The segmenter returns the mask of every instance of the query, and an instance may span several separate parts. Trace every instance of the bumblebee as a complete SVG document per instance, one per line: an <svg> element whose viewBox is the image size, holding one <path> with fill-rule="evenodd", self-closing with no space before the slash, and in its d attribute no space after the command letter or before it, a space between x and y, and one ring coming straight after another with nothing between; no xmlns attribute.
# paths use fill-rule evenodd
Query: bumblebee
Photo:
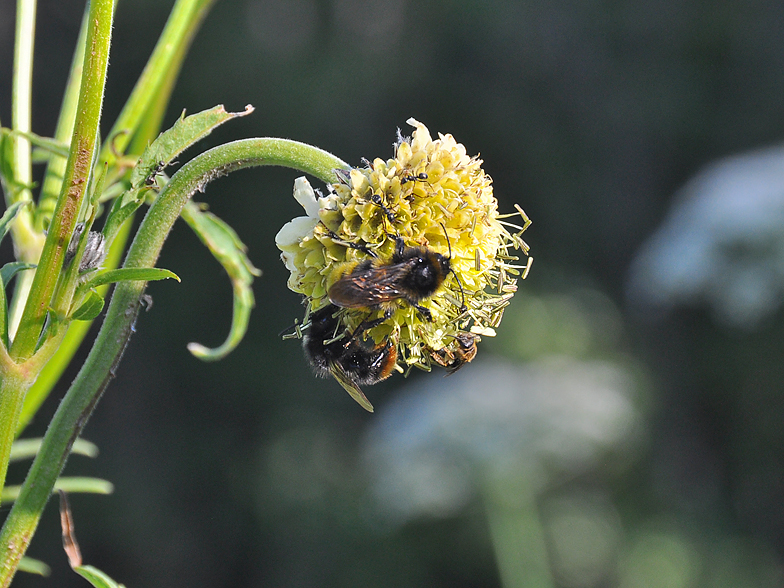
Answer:
<svg viewBox="0 0 784 588"><path fill-rule="evenodd" d="M388 263L377 259L369 259L359 262L350 262L339 267L335 270L337 277L329 287L327 293L330 300L334 305L345 308L386 309L385 319L392 313L387 304L400 299L404 300L416 308L428 321L433 320L430 311L418 303L434 294L443 283L449 273L454 273L450 263L451 255L446 257L426 247L406 247L402 238L397 237L394 255ZM462 286L458 278L458 283L462 293Z"/></svg>
<svg viewBox="0 0 784 588"><path fill-rule="evenodd" d="M477 354L477 348L476 344L478 336L468 332L461 332L455 337L457 344L455 349L445 347L437 351L431 351L430 356L435 362L445 368L448 376L454 373L467 363L471 362Z"/></svg>
<svg viewBox="0 0 784 588"><path fill-rule="evenodd" d="M390 376L396 364L397 358L397 347L389 339L379 345L361 339L361 330L357 329L352 334L341 337L341 322L338 316L340 310L337 306L330 304L313 313L310 318L310 327L303 337L303 351L318 377L334 377L356 402L368 411L373 412L373 407L359 387L361 385L371 385L383 380Z"/></svg>

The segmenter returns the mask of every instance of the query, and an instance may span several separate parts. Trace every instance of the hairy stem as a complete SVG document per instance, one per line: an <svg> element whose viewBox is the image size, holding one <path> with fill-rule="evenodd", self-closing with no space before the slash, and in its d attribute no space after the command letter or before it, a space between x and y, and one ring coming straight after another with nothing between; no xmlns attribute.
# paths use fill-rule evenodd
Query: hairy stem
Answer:
<svg viewBox="0 0 784 588"><path fill-rule="evenodd" d="M90 4L90 18L78 109L62 188L31 289L11 351L11 356L16 360L24 360L31 356L37 345L67 247L74 229L90 177L98 136L98 131L103 100L114 11L114 0L92 0Z"/></svg>

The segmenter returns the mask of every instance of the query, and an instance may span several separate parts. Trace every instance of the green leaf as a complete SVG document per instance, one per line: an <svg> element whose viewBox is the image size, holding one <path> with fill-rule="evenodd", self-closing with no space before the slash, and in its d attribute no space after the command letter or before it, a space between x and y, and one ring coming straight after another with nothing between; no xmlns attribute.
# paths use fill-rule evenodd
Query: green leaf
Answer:
<svg viewBox="0 0 784 588"><path fill-rule="evenodd" d="M22 201L29 200L29 197L20 197L20 192L25 189L31 189L33 186L32 182L21 182L15 166L15 156L14 152L15 144L14 137L18 136L22 134L7 128L0 128L0 183L5 192L6 202Z"/></svg>
<svg viewBox="0 0 784 588"><path fill-rule="evenodd" d="M91 183L89 189L89 202L94 207L98 205L99 200L107 200L104 196L104 186L108 170L108 165L106 162L102 168L96 168L95 172L91 179ZM94 220L95 213L93 213L93 218Z"/></svg>
<svg viewBox="0 0 784 588"><path fill-rule="evenodd" d="M160 268L121 268L112 270L101 270L86 283L86 287L92 288L107 284L123 281L153 281L172 278L180 283L180 278L175 274L168 270Z"/></svg>
<svg viewBox="0 0 784 588"><path fill-rule="evenodd" d="M0 268L0 278L2 281L2 291L0 291L0 340L7 349L9 345L8 334L8 312L5 288L17 272L35 267L35 265L23 262L11 262ZM12 223L22 209L29 201L25 200L21 200L10 205L0 219L0 242L9 230ZM2 153L3 147L0 141L0 158L2 158Z"/></svg>
<svg viewBox="0 0 784 588"><path fill-rule="evenodd" d="M10 206L8 208L0 219L0 242L4 237L10 228L11 224L24 206L30 202L28 201L20 201L14 203Z"/></svg>
<svg viewBox="0 0 784 588"><path fill-rule="evenodd" d="M72 313L71 318L75 320L89 321L99 316L104 306L104 300L96 290L90 287L85 299L79 307Z"/></svg>
<svg viewBox="0 0 784 588"><path fill-rule="evenodd" d="M8 136L19 136L25 138L40 151L44 152L44 155L39 154L34 156L35 162L39 162L48 160L49 156L53 154L67 159L69 152L68 145L55 139L47 137L43 137L31 132L24 132L7 129L3 129Z"/></svg>
<svg viewBox="0 0 784 588"><path fill-rule="evenodd" d="M24 262L9 262L0 269L0 277L2 280L3 287L6 287L12 278L20 271L37 268L35 264Z"/></svg>
<svg viewBox="0 0 784 588"><path fill-rule="evenodd" d="M90 584L96 588L125 588L123 584L117 583L106 574L100 570L90 565L85 565L83 566L78 566L73 568L74 571L86 579Z"/></svg>
<svg viewBox="0 0 784 588"><path fill-rule="evenodd" d="M131 174L130 179L132 189L140 189L174 160L181 152L208 135L217 127L229 120L249 114L254 110L252 106L247 106L245 111L237 113L230 113L226 111L222 104L213 108L186 117L184 112L171 128L163 132L145 150Z"/></svg>
<svg viewBox="0 0 784 588"><path fill-rule="evenodd" d="M103 231L106 241L107 247L111 245L123 224L129 219L132 218L137 209L142 205L144 199L140 199L133 193L127 192L115 199L110 212L107 216ZM128 199L128 195L130 195L130 202L125 203Z"/></svg>
<svg viewBox="0 0 784 588"><path fill-rule="evenodd" d="M9 346L8 331L8 311L5 288L19 271L35 268L35 264L17 261L5 264L0 270L0 280L2 283L2 288L0 288L0 339L7 350ZM12 214L15 216L21 207L17 203L12 205L0 221L1 224L11 210L16 207ZM2 227L2 231L7 230L7 224Z"/></svg>
<svg viewBox="0 0 784 588"><path fill-rule="evenodd" d="M224 343L218 347L211 349L197 343L189 343L188 348L192 354L205 361L214 361L222 358L234 349L242 339L247 329L251 309L256 305L251 287L254 276L258 276L262 273L254 267L246 255L246 248L232 228L214 214L200 210L196 204L189 200L182 212L182 217L211 252L227 273L232 283L234 301L232 322L230 332Z"/></svg>
<svg viewBox="0 0 784 588"><path fill-rule="evenodd" d="M37 454L42 442L42 438L29 438L25 439L18 439L12 443L10 457L10 461L19 461L33 458ZM83 439L79 438L74 443L70 454L77 454L93 458L97 457L99 451L98 446L93 443Z"/></svg>
<svg viewBox="0 0 784 588"><path fill-rule="evenodd" d="M50 575L51 571L49 566L45 563L39 560L24 556L20 561L18 569L20 571L36 574L46 577Z"/></svg>
<svg viewBox="0 0 784 588"><path fill-rule="evenodd" d="M114 493L114 486L111 482L98 478L73 476L75 477L60 477L55 484L54 491L61 490L70 493L84 493L108 495Z"/></svg>
<svg viewBox="0 0 784 588"><path fill-rule="evenodd" d="M109 481L97 478L87 477L70 477L64 476L58 478L54 486L53 492L61 490L70 493L86 493L107 495L113 493L114 489L114 485ZM0 503L4 504L16 500L22 487L18 485L10 485L4 487L0 496Z"/></svg>

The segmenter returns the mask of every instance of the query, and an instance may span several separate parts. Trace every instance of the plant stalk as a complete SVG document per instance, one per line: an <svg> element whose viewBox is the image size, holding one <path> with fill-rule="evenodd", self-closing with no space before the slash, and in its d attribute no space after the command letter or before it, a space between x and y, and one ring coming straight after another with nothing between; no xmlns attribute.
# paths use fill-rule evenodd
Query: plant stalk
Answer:
<svg viewBox="0 0 784 588"><path fill-rule="evenodd" d="M124 150L129 139L128 135L134 136L130 152L139 155L159 132L161 121L188 48L214 0L177 0L156 46L142 74L101 150L100 160L114 158L114 153L120 146ZM71 324L60 348L28 392L17 425L17 436L30 421L65 369L89 330L92 321L80 321ZM79 78L81 73L87 24L85 20L77 46L71 78L64 100L56 138L64 142L68 141L72 131L79 91ZM62 181L66 161L55 157L48 167L39 204L37 222L41 223L43 218L50 218ZM115 268L119 266L121 255L124 251L131 223L127 223L115 239L104 267ZM101 287L98 292L104 295L108 287ZM123 169L112 173L120 175Z"/></svg>
<svg viewBox="0 0 784 588"><path fill-rule="evenodd" d="M87 39L91 50L83 76L79 115L72 145L80 147L71 151L64 192L61 196L33 282L30 294L10 353L0 365L2 376L0 383L0 483L2 488L10 454L10 444L13 439L25 394L35 380L43 365L53 352L51 344L62 340L62 334L52 337L43 343L36 358L31 358L36 349L62 262L62 258L75 224L90 171L97 133L106 69L114 5L113 0L92 0L90 11L90 32Z"/></svg>
<svg viewBox="0 0 784 588"><path fill-rule="evenodd" d="M36 0L18 0L17 4L12 93L12 128L21 133L30 133L32 126L31 120L32 98L32 81L36 12ZM31 187L32 181L31 143L26 137L16 135L11 137L13 169L14 173L6 198L6 205L23 200L32 201ZM43 235L34 229L34 214L31 207L26 207L18 216L12 227L15 254L16 260L37 263L43 244ZM18 276L9 310L8 326L10 338L13 338L20 320L25 301L30 291L33 276L32 272L24 272Z"/></svg>
<svg viewBox="0 0 784 588"><path fill-rule="evenodd" d="M78 438L101 396L113 377L132 333L146 285L144 281L125 281L117 284L102 327L86 361L54 415L38 453L0 534L0 588L8 587L37 527L41 514L70 453L73 442ZM128 252L124 267L131 268L154 267L164 242L185 204L196 191L203 191L209 182L232 171L254 166L281 165L309 173L327 182L334 181L334 168L348 168L344 162L324 151L304 144L282 139L261 138L238 141L217 147L196 157L176 172L147 213Z"/></svg>
<svg viewBox="0 0 784 588"><path fill-rule="evenodd" d="M98 136L98 131L104 92L115 3L113 0L92 0L90 4L90 18L79 102L62 189L55 210L15 340L11 348L11 355L16 361L28 359L36 348L62 264L64 255L74 229L89 182ZM12 426L16 430L16 422Z"/></svg>

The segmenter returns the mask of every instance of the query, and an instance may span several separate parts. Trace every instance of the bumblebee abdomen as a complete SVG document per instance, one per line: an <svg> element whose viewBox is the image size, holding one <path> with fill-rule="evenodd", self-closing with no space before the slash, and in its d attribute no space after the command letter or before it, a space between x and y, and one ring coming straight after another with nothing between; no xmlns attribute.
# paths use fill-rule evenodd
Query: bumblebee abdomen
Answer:
<svg viewBox="0 0 784 588"><path fill-rule="evenodd" d="M303 349L309 362L318 376L327 377L331 375L330 364L334 360L331 345L325 345L324 341L334 337L337 323L333 315L338 309L333 306L329 305L311 314L311 327L302 340Z"/></svg>
<svg viewBox="0 0 784 588"><path fill-rule="evenodd" d="M356 345L351 352L341 358L341 367L354 378L358 384L369 385L374 384L389 377L396 363L397 357L397 348L388 340L385 344L374 348L363 344Z"/></svg>

